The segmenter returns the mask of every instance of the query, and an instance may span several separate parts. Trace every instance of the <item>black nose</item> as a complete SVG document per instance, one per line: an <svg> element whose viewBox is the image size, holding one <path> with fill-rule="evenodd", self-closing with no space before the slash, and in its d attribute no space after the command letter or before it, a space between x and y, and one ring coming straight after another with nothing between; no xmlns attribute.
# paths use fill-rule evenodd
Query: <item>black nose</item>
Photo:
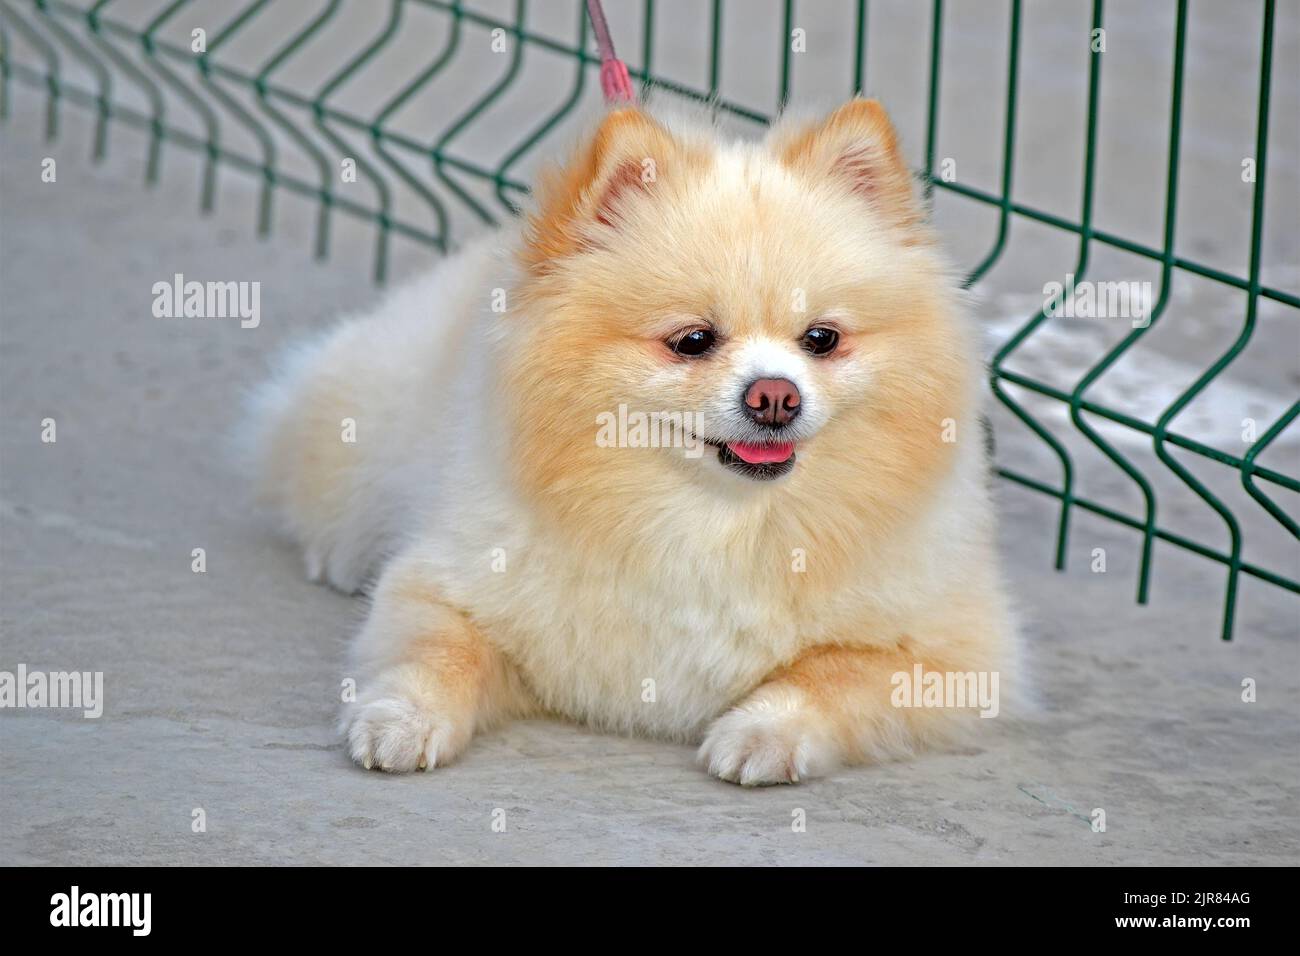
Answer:
<svg viewBox="0 0 1300 956"><path fill-rule="evenodd" d="M771 379L766 378L755 380L746 390L742 405L745 412L752 420L760 424L770 426L782 426L791 422L800 413L800 394L793 382L785 379Z"/></svg>

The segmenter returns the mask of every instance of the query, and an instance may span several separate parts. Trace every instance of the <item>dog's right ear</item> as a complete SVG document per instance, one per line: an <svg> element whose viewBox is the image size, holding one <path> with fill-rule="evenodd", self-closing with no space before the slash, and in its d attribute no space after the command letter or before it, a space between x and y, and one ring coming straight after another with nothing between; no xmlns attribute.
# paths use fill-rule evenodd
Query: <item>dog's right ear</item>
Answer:
<svg viewBox="0 0 1300 956"><path fill-rule="evenodd" d="M612 235L620 228L620 209L639 194L652 193L664 172L685 157L685 152L666 129L634 106L611 111L565 167L544 173L538 185L536 207L528 222L529 239L521 257L532 272L544 272L557 261L599 241L604 229Z"/></svg>

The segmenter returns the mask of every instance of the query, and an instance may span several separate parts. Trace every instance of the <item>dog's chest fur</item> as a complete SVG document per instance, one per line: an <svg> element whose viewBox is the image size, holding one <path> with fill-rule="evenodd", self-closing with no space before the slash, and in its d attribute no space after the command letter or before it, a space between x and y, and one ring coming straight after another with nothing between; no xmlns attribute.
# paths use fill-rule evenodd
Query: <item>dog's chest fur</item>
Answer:
<svg viewBox="0 0 1300 956"><path fill-rule="evenodd" d="M565 540L542 535L530 537L517 529L505 538L503 526L485 536L511 543L501 551L506 563L493 573L481 560L444 569L456 579L451 592L519 668L525 681L545 708L605 729L693 740L715 716L777 666L794 655L811 622L801 620L786 589L773 587L753 572L754 555L709 549L680 549L671 560L639 561L633 548L622 561L585 553Z"/></svg>

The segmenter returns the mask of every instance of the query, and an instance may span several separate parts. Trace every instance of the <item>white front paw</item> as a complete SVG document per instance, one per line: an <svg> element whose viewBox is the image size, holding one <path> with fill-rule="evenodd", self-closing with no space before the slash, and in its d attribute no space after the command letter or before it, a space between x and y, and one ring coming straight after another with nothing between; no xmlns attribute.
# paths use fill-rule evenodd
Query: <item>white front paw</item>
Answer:
<svg viewBox="0 0 1300 956"><path fill-rule="evenodd" d="M801 707L793 695L756 695L717 719L710 728L697 756L711 775L746 786L794 783L825 770L833 761L833 755L821 735L815 732L816 722L813 715Z"/></svg>
<svg viewBox="0 0 1300 956"><path fill-rule="evenodd" d="M343 716L342 726L351 758L365 768L396 772L423 770L445 765L457 756L469 739L468 728L461 727L452 717L426 701L399 693L360 701L350 706Z"/></svg>

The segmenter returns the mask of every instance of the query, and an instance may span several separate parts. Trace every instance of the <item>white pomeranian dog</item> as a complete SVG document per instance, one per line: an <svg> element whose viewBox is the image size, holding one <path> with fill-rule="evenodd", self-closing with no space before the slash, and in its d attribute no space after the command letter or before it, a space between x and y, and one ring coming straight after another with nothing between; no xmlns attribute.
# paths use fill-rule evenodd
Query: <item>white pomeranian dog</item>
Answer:
<svg viewBox="0 0 1300 956"><path fill-rule="evenodd" d="M304 550L309 574L349 593L373 581L371 611L353 647L357 697L341 722L351 756L364 767L403 772L446 765L466 749L475 732L515 717L552 714L613 731L699 743L701 764L714 776L748 785L794 782L847 764L899 756L951 737L997 707L973 698L1014 661L1014 631L999 581L980 421L981 363L954 275L937 248L885 112L877 102L856 99L818 122L781 121L762 142L723 142L712 129L679 128L633 107L610 112L567 165L543 179L526 222L476 243L297 355L259 397L253 427L259 491Z"/></svg>

